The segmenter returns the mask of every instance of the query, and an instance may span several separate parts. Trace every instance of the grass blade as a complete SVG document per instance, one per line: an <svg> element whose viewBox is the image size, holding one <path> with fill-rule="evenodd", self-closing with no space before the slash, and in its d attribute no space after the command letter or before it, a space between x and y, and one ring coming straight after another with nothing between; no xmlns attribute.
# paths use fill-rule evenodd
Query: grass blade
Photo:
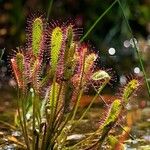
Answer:
<svg viewBox="0 0 150 150"><path fill-rule="evenodd" d="M104 12L100 15L94 23L89 29L86 33L81 39L80 42L84 42L83 41L94 28L101 19L110 11L112 7L116 4L117 0L115 0Z"/></svg>
<svg viewBox="0 0 150 150"><path fill-rule="evenodd" d="M145 69L143 63L142 58L140 54L139 50L135 42L133 33L127 18L124 11L123 7L120 1L121 0L117 0L122 12L124 18L129 31L133 40L134 48L135 52L136 51L140 65L143 73L147 88L149 97L150 97L150 84L149 86L148 80Z"/></svg>
<svg viewBox="0 0 150 150"><path fill-rule="evenodd" d="M53 2L53 0L50 0L49 7L48 6L48 11L46 19L48 21L50 14Z"/></svg>

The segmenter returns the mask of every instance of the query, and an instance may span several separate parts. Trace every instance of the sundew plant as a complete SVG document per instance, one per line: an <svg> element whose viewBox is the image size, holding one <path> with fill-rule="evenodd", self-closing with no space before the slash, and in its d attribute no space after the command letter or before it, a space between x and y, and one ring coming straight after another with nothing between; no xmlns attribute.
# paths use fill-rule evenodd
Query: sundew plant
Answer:
<svg viewBox="0 0 150 150"><path fill-rule="evenodd" d="M79 149L83 150L94 149L101 149L104 144L109 146L109 148L116 149L123 149L123 144L119 140L119 136L110 133L111 129L115 130L119 126L122 128L118 119L123 116L127 105L131 96L140 86L140 81L136 78L131 78L120 92L118 98L112 100L110 104L105 103L106 111L105 115L100 114L101 120L102 120L95 132L89 134L78 142L73 144L68 144L67 138L75 127L77 127L84 118L94 102L100 94L104 87L109 83L112 78L108 72L96 66L96 61L99 56L86 44L82 42L84 38L80 39L78 35L80 34L79 30L70 22L60 24L56 21L49 24L42 15L34 15L28 19L28 24L26 36L27 38L26 47L20 47L10 59L11 66L16 80L18 89L17 108L17 115L15 121L16 125L21 128L24 139L24 149L33 150L74 150ZM96 93L91 102L86 108L84 108L81 114L77 114L80 106L80 102L82 97L89 86L93 86L96 92ZM95 23L90 30L97 24Z"/></svg>

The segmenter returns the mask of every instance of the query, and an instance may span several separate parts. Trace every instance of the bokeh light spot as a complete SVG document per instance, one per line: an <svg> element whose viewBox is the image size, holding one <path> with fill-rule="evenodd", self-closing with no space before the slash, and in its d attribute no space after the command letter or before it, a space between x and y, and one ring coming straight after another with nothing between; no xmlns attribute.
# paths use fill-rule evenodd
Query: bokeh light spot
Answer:
<svg viewBox="0 0 150 150"><path fill-rule="evenodd" d="M116 52L117 51L113 48L109 48L108 52L110 55L114 55Z"/></svg>

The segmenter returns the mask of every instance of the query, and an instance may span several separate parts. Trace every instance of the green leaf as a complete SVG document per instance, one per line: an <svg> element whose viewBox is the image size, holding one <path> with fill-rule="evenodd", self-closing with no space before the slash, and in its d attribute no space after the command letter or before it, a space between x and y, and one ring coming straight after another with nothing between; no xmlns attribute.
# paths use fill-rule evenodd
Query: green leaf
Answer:
<svg viewBox="0 0 150 150"><path fill-rule="evenodd" d="M37 18L33 21L32 30L32 47L33 55L37 57L41 49L42 44L43 30L43 23L41 18Z"/></svg>
<svg viewBox="0 0 150 150"><path fill-rule="evenodd" d="M55 27L57 28L53 29L51 39L51 71L54 76L57 66L58 60L60 56L60 54L59 56L62 47L63 39L63 32L61 28L59 27Z"/></svg>

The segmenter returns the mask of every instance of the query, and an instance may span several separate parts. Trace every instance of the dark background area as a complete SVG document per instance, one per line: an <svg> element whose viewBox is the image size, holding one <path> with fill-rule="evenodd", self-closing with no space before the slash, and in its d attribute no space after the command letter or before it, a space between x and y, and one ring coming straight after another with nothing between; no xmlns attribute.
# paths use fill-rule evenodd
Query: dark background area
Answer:
<svg viewBox="0 0 150 150"><path fill-rule="evenodd" d="M117 77L117 81L119 81L123 75L134 73L134 68L139 66L137 57L134 50L131 46L125 46L125 42L129 43L131 37L124 19L120 8L117 3L104 17L96 26L84 41L89 43L93 48L95 50L99 52L100 58L97 64L103 68L112 68L116 72L115 75ZM47 14L50 2L49 0L0 0L0 51L5 50L3 57L3 62L1 65L1 71L0 79L2 83L10 78L9 74L10 74L8 66L7 57L12 50L21 45L25 44L25 29L27 16L31 15L29 14L40 12L46 16ZM60 20L65 22L69 19L74 21L77 27L83 28L83 35L85 34L94 22L111 4L114 0L79 0L54 0L52 6L51 12L50 13L49 22L53 20ZM146 41L150 40L150 0L122 0L123 7L132 29L135 36L138 41L142 40ZM116 50L114 55L109 55L108 50L113 47ZM3 84L1 83L0 88Z"/></svg>

